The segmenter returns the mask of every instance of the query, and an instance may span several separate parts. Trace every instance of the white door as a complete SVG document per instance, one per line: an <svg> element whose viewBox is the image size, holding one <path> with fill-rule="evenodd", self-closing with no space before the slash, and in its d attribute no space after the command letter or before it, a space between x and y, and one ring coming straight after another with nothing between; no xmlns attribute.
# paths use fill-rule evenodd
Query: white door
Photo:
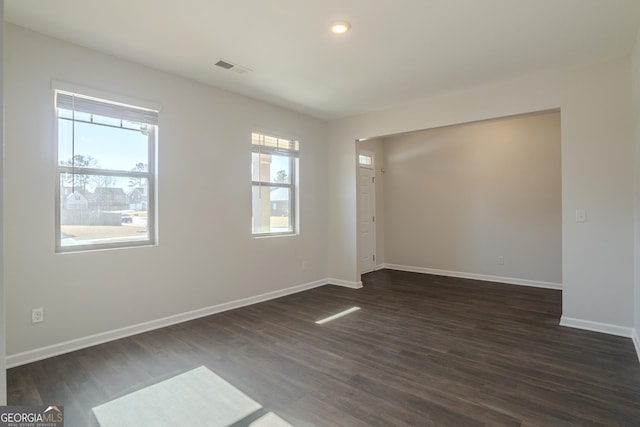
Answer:
<svg viewBox="0 0 640 427"><path fill-rule="evenodd" d="M359 242L360 272L365 273L373 270L375 266L375 181L373 165L373 160L370 165L364 165L360 162L359 173L359 189L358 193L359 203ZM373 154L366 154L372 158Z"/></svg>

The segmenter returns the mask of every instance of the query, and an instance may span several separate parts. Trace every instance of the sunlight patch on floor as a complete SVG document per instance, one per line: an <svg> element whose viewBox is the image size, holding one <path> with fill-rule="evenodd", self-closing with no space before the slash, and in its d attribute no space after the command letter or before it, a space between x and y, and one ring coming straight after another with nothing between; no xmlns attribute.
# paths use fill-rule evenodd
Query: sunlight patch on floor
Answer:
<svg viewBox="0 0 640 427"><path fill-rule="evenodd" d="M317 324L323 324L339 318L347 315L356 311L360 310L360 307L355 306L341 312L322 319L315 322Z"/></svg>
<svg viewBox="0 0 640 427"><path fill-rule="evenodd" d="M191 426L215 426L225 427L241 421L255 418L263 410L261 405L204 366L197 368L118 398L93 408L94 413L101 427L153 426L158 427ZM275 414L268 412L248 425L256 427L270 426L277 427L291 427L291 425Z"/></svg>

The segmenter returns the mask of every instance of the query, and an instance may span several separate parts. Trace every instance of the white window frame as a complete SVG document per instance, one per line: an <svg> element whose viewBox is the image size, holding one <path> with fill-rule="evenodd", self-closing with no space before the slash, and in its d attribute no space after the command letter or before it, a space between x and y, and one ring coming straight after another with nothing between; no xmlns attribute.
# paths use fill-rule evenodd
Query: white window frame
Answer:
<svg viewBox="0 0 640 427"><path fill-rule="evenodd" d="M275 135L273 133L260 131L255 131L251 133L252 147L252 163L253 161L253 153L264 154L272 154L289 158L290 183L281 183L269 182L261 180L257 181L253 180L253 169L252 172L252 195L253 193L253 188L267 186L273 188L285 188L289 190L289 222L292 229L279 232L255 232L253 220L251 226L252 237L288 236L297 235L299 231L298 202L299 196L298 192L299 168L299 154L300 144L299 140ZM266 138L277 140L276 146L270 146L257 142ZM253 213L254 208L252 196L251 208Z"/></svg>
<svg viewBox="0 0 640 427"><path fill-rule="evenodd" d="M84 90L64 82L52 82L55 94L56 130L56 153L55 160L56 164L55 207L55 246L56 252L76 252L117 248L123 248L156 245L156 155L157 133L159 106L143 106L135 105L144 103L128 103L128 99L123 102L111 99L116 98L90 89ZM147 180L147 239L142 240L106 242L93 242L88 244L62 245L61 236L61 203L60 182L64 173L80 175L107 176L125 178L141 178ZM82 121L75 118L60 118L59 109L69 110L69 96L73 101L72 108L76 110L76 100L79 106L77 111L90 114L91 122L94 115L105 116L121 120L121 128L127 128L122 125L122 121L130 121L147 124L147 171L126 171L101 168L86 168L76 166L60 165L59 152L59 143L58 126L59 120L71 120L75 122ZM107 124L93 123L97 126L112 126ZM99 98L92 94L98 92ZM92 123L85 120L84 123Z"/></svg>

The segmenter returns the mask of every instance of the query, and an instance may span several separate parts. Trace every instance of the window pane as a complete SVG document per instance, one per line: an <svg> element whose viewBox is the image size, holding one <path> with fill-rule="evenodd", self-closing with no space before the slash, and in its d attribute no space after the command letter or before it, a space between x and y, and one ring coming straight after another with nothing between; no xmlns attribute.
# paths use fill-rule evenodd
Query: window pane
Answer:
<svg viewBox="0 0 640 427"><path fill-rule="evenodd" d="M96 115L92 115L92 122L97 124L101 124L120 127L119 126L121 125L121 121L118 119L110 117Z"/></svg>
<svg viewBox="0 0 640 427"><path fill-rule="evenodd" d="M74 130L72 120L58 119L58 152L59 166L71 166L75 159L75 167L86 167L125 171L148 171L148 135L146 131L125 129L76 121ZM75 157L72 151L75 144Z"/></svg>
<svg viewBox="0 0 640 427"><path fill-rule="evenodd" d="M254 152L252 155L252 180L261 182L282 183L290 184L292 176L291 169L291 159L287 156L259 153Z"/></svg>
<svg viewBox="0 0 640 427"><path fill-rule="evenodd" d="M268 233L293 232L291 205L291 188L285 187L275 187L254 185L252 189L252 199L253 213L252 217L253 229L253 234Z"/></svg>
<svg viewBox="0 0 640 427"><path fill-rule="evenodd" d="M299 151L299 141L293 140L283 139L262 134L252 133L252 145L261 145L267 147L279 149Z"/></svg>
<svg viewBox="0 0 640 427"><path fill-rule="evenodd" d="M66 118L71 119L73 116L73 111L60 108L56 111L58 111L58 117L61 118Z"/></svg>
<svg viewBox="0 0 640 427"><path fill-rule="evenodd" d="M372 158L371 156L363 155L359 155L359 164L364 165L368 165L368 166L372 165Z"/></svg>
<svg viewBox="0 0 640 427"><path fill-rule="evenodd" d="M148 180L144 178L73 174L61 173L60 178L60 226L61 230L60 243L62 247L80 245L142 241L149 240L148 218Z"/></svg>

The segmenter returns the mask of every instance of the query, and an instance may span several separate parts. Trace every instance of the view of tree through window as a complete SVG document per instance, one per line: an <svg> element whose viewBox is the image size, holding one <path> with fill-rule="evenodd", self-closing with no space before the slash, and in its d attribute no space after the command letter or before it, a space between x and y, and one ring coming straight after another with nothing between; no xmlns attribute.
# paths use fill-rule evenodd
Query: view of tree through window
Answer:
<svg viewBox="0 0 640 427"><path fill-rule="evenodd" d="M153 189L154 181L153 170L157 111L155 116L146 110L72 94L58 92L56 101L58 116L58 156L59 196L57 200L58 237L56 246L60 250L74 250L137 245L153 243L154 239Z"/></svg>

